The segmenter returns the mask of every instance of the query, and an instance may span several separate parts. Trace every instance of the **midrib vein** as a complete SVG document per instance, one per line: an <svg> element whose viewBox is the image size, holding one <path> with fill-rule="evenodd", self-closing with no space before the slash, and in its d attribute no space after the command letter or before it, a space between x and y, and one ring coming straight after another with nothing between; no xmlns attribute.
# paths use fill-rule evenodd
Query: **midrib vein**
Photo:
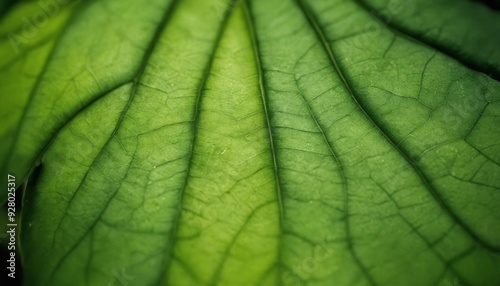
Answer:
<svg viewBox="0 0 500 286"><path fill-rule="evenodd" d="M270 151L272 156L273 171L275 180L275 184L279 215L279 227L281 234L283 234L285 214L284 213L283 196L278 168L278 162L272 129L272 126L270 121L268 105L268 100L265 88L265 82L261 60L261 56L257 37L255 25L252 14L251 6L248 1L244 1L243 8L246 20L248 31L253 47L254 57L258 75L259 88L261 97L262 105L265 117L268 134ZM278 274L277 284L282 285L281 274L283 271L282 256L283 242L281 236L278 240L277 266Z"/></svg>
<svg viewBox="0 0 500 286"><path fill-rule="evenodd" d="M156 285L167 285L167 275L171 264L176 237L179 228L181 215L183 207L182 206L186 189L191 175L194 150L197 141L197 137L200 107L202 96L205 91L205 87L212 68L216 53L222 38L223 33L226 28L228 20L237 0L231 0L228 4L223 16L222 22L220 24L217 34L210 52L210 57L204 70L203 75L198 88L195 101L193 118L192 139L188 159L187 157L188 163L184 180L180 189L177 211L173 220L173 224L167 245L164 250L165 255L162 267L163 271L161 271L158 281Z"/></svg>
<svg viewBox="0 0 500 286"><path fill-rule="evenodd" d="M339 173L341 177L344 202L344 217L345 223L344 223L346 235L346 243L349 251L352 255L355 262L367 278L368 282L372 285L376 285L375 284L374 280L366 267L356 253L352 242L351 235L349 213L349 199L346 176L343 169L343 165L329 140L326 135L322 126L317 119L317 118L310 105L305 98L303 94L299 91L300 94L307 108L310 115L321 134L323 139L335 162L339 169Z"/></svg>
<svg viewBox="0 0 500 286"><path fill-rule="evenodd" d="M339 67L323 33L308 7L300 0L296 0L297 4L301 9L303 13L315 32L335 69L338 75L352 96L353 99L363 112L366 114L359 104L354 96L352 91L344 76L340 71ZM370 273L368 269L358 255L350 238L350 225L348 215L349 205L348 192L347 187L344 187L345 213L345 228L347 239L347 246L354 260L370 285L375 286L376 282ZM344 185L347 186L347 181L344 181ZM339 168L343 167L339 163ZM332 154L334 149L331 149ZM339 162L337 158L336 157L336 161ZM332 147L328 144L329 148ZM345 177L342 178L345 180Z"/></svg>

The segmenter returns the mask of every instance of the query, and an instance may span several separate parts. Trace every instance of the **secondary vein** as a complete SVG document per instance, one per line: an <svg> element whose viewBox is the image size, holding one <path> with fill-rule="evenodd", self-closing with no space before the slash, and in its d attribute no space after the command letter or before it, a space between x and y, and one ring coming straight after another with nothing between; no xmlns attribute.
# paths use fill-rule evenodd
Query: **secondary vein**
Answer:
<svg viewBox="0 0 500 286"><path fill-rule="evenodd" d="M199 119L199 115L201 99L205 91L205 87L215 58L216 51L219 45L230 15L234 7L235 0L231 0L224 13L223 18L218 31L211 50L210 57L202 76L196 96L193 119L192 141L189 153L187 170L185 178L180 190L177 211L174 218L169 241L165 248L165 259L162 267L164 270L160 276L158 281L158 285L162 285L166 284L167 273L172 259L167 259L174 254L172 254L175 242L175 237L178 231L179 227L181 214L183 209L182 204L186 188L191 174L194 150L197 140L197 127Z"/></svg>
<svg viewBox="0 0 500 286"><path fill-rule="evenodd" d="M390 134L375 122L370 114L366 110L359 100L359 96L352 88L347 78L338 63L335 55L322 29L316 19L312 11L304 4L303 0L296 0L321 42L324 49L331 63L350 95L353 101L370 122L380 133L387 141L400 155L418 176L423 184L439 205L471 238L479 243L485 248L493 252L498 252L498 250L492 245L485 241L472 231L472 229L459 218L444 201L440 196L422 171L416 166L405 152L396 144L396 140L390 136Z"/></svg>
<svg viewBox="0 0 500 286"><path fill-rule="evenodd" d="M284 212L283 197L278 168L278 161L277 157L269 114L268 104L268 100L265 88L265 83L261 61L260 51L254 21L253 21L251 8L249 1L245 1L243 7L246 18L248 31L251 38L258 75L258 79L261 98L263 109L265 114L266 124L267 125L269 141L275 180L275 184L279 211L279 223L281 232L283 232L285 215ZM283 243L281 239L279 239L278 252L278 267L280 274L282 270L282 263L281 265ZM277 279L279 285L281 280Z"/></svg>
<svg viewBox="0 0 500 286"><path fill-rule="evenodd" d="M92 166L96 163L105 151L104 151L116 134L120 127L137 93L137 88L147 66L150 58L154 50L155 46L162 34L164 29L170 18L172 11L178 0L173 0L173 1L166 10L150 42L149 43L138 68L132 80L133 84L130 91L130 95L127 103L123 110L113 131L110 135L103 147L93 161ZM49 277L48 281L50 281L69 255L84 239L95 226L100 218L104 213L108 206L119 191L119 186L111 195L107 201L103 209L88 228L72 246L61 258ZM92 167L85 173L85 174L81 181L79 186L82 186L83 183L86 179ZM78 187L72 195L73 198L80 189L80 187ZM127 167L130 168L131 164ZM68 210L69 204L66 210Z"/></svg>
<svg viewBox="0 0 500 286"><path fill-rule="evenodd" d="M472 70L483 73L495 80L500 82L500 72L499 67L490 64L484 63L481 65L464 56L460 51L456 50L438 42L432 42L424 36L421 36L417 33L403 27L393 21L386 21L377 14L371 12L372 10L364 0L354 0L358 5L372 16L377 21L387 27L390 31L396 35L416 43L422 46L429 47L456 60L465 66Z"/></svg>

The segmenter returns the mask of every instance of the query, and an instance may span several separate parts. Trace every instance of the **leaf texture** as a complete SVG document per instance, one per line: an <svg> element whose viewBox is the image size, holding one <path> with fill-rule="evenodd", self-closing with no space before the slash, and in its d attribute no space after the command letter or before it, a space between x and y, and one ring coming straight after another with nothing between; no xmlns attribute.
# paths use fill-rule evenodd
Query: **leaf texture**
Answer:
<svg viewBox="0 0 500 286"><path fill-rule="evenodd" d="M146 4L136 0L94 0L63 5L16 54L8 37L2 38L0 84L2 126L0 130L2 178L10 172L25 180L37 168L24 195L21 243L26 285L119 285L125 281L129 285L372 285L500 285L500 82L500 14L474 1L300 0L203 1L191 0L152 0ZM19 15L31 15L39 9L35 2L19 2L7 10L0 25L0 35L19 30Z"/></svg>

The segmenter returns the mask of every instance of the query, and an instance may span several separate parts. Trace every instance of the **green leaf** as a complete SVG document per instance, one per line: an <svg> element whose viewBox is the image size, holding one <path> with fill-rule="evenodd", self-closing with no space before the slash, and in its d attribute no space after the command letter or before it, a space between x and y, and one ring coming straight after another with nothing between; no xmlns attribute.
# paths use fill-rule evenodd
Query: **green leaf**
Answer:
<svg viewBox="0 0 500 286"><path fill-rule="evenodd" d="M2 54L0 61L0 99L2 103L0 107L0 114L2 121L0 128L0 134L2 141L0 148L0 153L2 173L2 183L6 182L5 172L9 158L13 159L18 155L12 153L15 144L21 134L19 126L21 122L28 121L26 117L30 99L36 97L37 88L40 84L38 78L45 70L45 64L52 50L56 48L54 45L68 19L74 11L75 6L72 2L60 7L57 1L55 5L47 5L53 1L45 2L23 1L12 7L0 21L0 50ZM15 170L16 172L30 168L32 162L19 162L25 168ZM11 6L13 1L5 1L2 7L7 8ZM7 198L6 192L2 192L0 196L2 203Z"/></svg>
<svg viewBox="0 0 500 286"><path fill-rule="evenodd" d="M19 183L31 176L24 196L20 238L25 285L459 285L500 285L500 73L500 13L478 2L466 0L246 0L153 0L146 3L136 0L93 0L78 3L46 0L59 8L43 25L31 24L38 30L15 50L9 35L23 35L23 17L33 18L42 9L39 2L20 1L8 9L0 23L1 36L0 105L2 147L0 151L2 180L14 173Z"/></svg>

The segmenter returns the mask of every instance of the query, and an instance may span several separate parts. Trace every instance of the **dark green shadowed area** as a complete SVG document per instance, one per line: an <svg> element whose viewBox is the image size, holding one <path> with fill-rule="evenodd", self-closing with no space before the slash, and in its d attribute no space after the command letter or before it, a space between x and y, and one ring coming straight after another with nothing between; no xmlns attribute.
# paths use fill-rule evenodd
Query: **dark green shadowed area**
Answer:
<svg viewBox="0 0 500 286"><path fill-rule="evenodd" d="M198 285L419 286L500 286L500 37L500 13L479 1L461 0L417 1L395 0L156 0L146 3L136 0L103 0L46 2L24 1L0 4L0 119L0 173L6 186L7 173L16 175L17 184L26 183L17 233L23 285L138 285ZM1 192L3 203L8 193Z"/></svg>

